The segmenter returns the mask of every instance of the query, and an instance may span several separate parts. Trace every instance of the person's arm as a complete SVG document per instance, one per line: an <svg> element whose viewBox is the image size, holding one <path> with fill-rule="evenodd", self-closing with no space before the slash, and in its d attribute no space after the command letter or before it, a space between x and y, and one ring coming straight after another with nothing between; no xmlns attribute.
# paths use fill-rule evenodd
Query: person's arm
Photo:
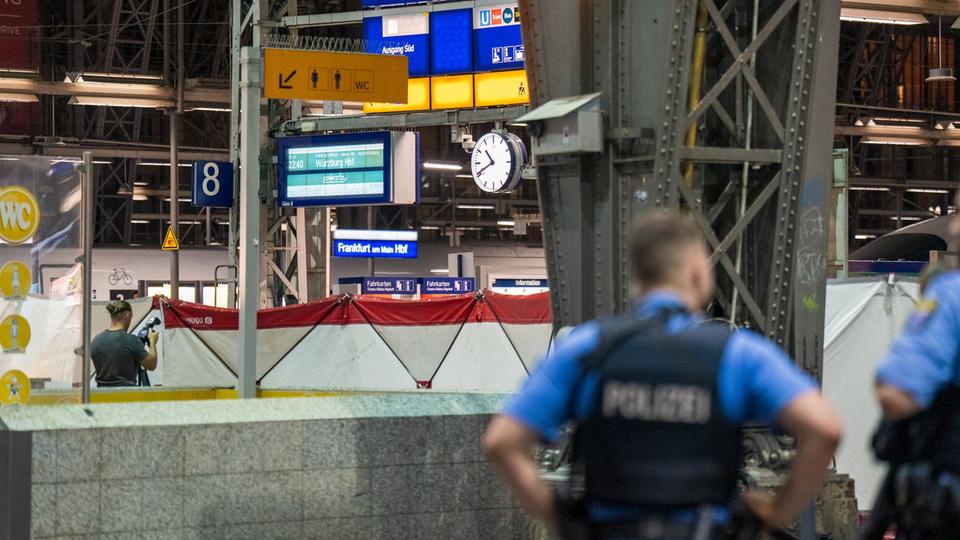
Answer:
<svg viewBox="0 0 960 540"><path fill-rule="evenodd" d="M150 371L156 370L157 362L158 358L157 353L156 346L158 338L158 334L155 330L151 330L148 335L149 350L141 362L144 368Z"/></svg>
<svg viewBox="0 0 960 540"><path fill-rule="evenodd" d="M556 513L551 488L539 477L539 466L533 458L533 448L539 440L555 440L574 409L571 402L581 397L573 395L583 374L578 357L593 349L599 340L597 323L588 323L577 328L562 340L558 339L555 348L539 363L521 389L506 405L502 414L495 417L483 437L483 450L522 505L535 518L541 520L554 531L556 526ZM589 386L585 380L581 387Z"/></svg>
<svg viewBox="0 0 960 540"><path fill-rule="evenodd" d="M784 527L793 522L803 510L816 496L817 492L826 476L827 469L841 438L842 429L837 412L816 392L808 392L791 401L784 409L779 418L779 423L784 430L796 439L795 453L786 481L780 489L768 515L760 517L772 526Z"/></svg>
<svg viewBox="0 0 960 540"><path fill-rule="evenodd" d="M769 527L784 527L793 522L804 508L814 500L841 437L841 422L835 410L821 396L813 380L793 364L783 351L773 343L751 332L739 332L732 337L725 355L725 362L721 376L725 376L727 412L736 422L775 422L795 439L795 452L787 478L774 501L768 501L754 493L748 493L746 499L751 508Z"/></svg>
<svg viewBox="0 0 960 540"><path fill-rule="evenodd" d="M894 420L910 417L930 405L936 393L951 382L956 372L954 365L960 351L960 320L956 313L960 300L956 289L960 284L960 274L946 274L935 279L926 290L925 295L909 318L903 332L893 343L888 354L879 364L876 374L876 388L877 398L885 417Z"/></svg>
<svg viewBox="0 0 960 540"><path fill-rule="evenodd" d="M531 456L531 448L536 444L538 437L534 431L509 416L498 415L491 423L483 438L483 447L486 454L522 505L532 517L541 521L552 531L558 530L552 489L540 478L538 464Z"/></svg>

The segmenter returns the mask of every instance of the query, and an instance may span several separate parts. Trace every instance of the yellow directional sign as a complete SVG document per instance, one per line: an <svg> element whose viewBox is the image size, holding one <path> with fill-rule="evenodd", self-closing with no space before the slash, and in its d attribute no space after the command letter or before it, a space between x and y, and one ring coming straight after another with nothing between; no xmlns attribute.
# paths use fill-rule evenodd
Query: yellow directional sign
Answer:
<svg viewBox="0 0 960 540"><path fill-rule="evenodd" d="M0 270L0 292L3 298L15 300L26 298L32 283L29 269L23 264L17 261L12 261L5 264Z"/></svg>
<svg viewBox="0 0 960 540"><path fill-rule="evenodd" d="M20 315L9 315L0 322L0 343L4 353L13 354L24 352L30 340L31 333L29 324L25 318Z"/></svg>
<svg viewBox="0 0 960 540"><path fill-rule="evenodd" d="M179 243L173 231L172 227L168 226L161 248L164 251L175 251L179 250Z"/></svg>
<svg viewBox="0 0 960 540"><path fill-rule="evenodd" d="M30 392L30 382L28 377L22 371L16 370L10 370L0 377L0 404L8 405L17 404L24 404L28 401Z"/></svg>
<svg viewBox="0 0 960 540"><path fill-rule="evenodd" d="M0 239L11 244L20 244L30 239L37 230L40 218L39 205L30 191L20 186L11 186L0 189Z"/></svg>
<svg viewBox="0 0 960 540"><path fill-rule="evenodd" d="M400 56L277 49L264 49L264 94L267 98L282 99L334 100L345 101L407 103L408 71L407 57Z"/></svg>

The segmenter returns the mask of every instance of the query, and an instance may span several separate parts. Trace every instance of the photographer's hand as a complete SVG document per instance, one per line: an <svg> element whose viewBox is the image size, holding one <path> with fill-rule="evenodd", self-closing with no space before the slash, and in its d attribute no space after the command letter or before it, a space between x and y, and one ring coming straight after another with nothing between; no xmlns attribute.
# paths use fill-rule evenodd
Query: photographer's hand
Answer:
<svg viewBox="0 0 960 540"><path fill-rule="evenodd" d="M151 329L148 335L148 338L150 346L153 347L155 346L159 336L158 332L155 329Z"/></svg>
<svg viewBox="0 0 960 540"><path fill-rule="evenodd" d="M149 350L142 363L144 368L151 371L156 369L158 357L157 352L157 345L158 335L157 330L151 329L147 337L149 344Z"/></svg>

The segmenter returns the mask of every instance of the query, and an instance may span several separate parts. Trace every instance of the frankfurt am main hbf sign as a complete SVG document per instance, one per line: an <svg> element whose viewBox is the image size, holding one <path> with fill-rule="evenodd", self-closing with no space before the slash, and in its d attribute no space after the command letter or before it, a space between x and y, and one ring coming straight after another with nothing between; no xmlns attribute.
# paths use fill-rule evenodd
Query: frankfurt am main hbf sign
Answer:
<svg viewBox="0 0 960 540"><path fill-rule="evenodd" d="M408 259L417 258L417 245L418 235L417 231L395 231L355 230L337 229L333 235L333 256L349 258L379 258Z"/></svg>

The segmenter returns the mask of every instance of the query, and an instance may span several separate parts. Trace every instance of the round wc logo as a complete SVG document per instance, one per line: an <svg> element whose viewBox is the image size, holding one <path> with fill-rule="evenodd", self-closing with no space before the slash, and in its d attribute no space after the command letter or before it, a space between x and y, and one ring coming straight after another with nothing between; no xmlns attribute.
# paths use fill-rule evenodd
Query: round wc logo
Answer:
<svg viewBox="0 0 960 540"><path fill-rule="evenodd" d="M38 228L40 216L38 203L31 192L20 186L10 186L0 190L0 239L11 244L20 244L30 239Z"/></svg>
<svg viewBox="0 0 960 540"><path fill-rule="evenodd" d="M5 264L0 270L0 292L3 298L13 300L26 298L31 286L31 277L29 269L23 264L17 261L12 261Z"/></svg>
<svg viewBox="0 0 960 540"><path fill-rule="evenodd" d="M19 315L11 315L4 318L0 324L0 345L5 353L11 354L24 352L30 340L30 326L26 319Z"/></svg>
<svg viewBox="0 0 960 540"><path fill-rule="evenodd" d="M22 371L16 370L12 370L5 373L0 379L0 404L10 405L26 403L29 399L30 387L30 382L28 377Z"/></svg>

